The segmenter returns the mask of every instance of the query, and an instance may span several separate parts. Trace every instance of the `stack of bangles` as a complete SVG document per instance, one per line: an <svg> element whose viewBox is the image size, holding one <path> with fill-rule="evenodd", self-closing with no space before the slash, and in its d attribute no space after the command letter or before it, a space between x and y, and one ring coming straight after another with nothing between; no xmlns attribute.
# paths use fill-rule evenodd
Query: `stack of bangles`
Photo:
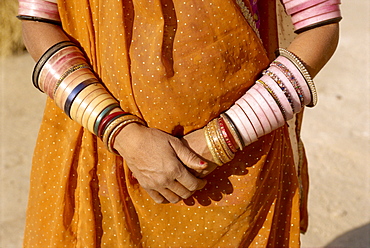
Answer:
<svg viewBox="0 0 370 248"><path fill-rule="evenodd" d="M123 127L132 122L144 124L142 120L136 116L122 111L118 103L98 80L87 62L83 54L75 44L69 41L62 41L49 48L42 56L36 64L32 77L34 86L54 100L57 106L61 108L68 116L99 137L107 147L110 152L116 153L113 148L113 144L116 136Z"/></svg>
<svg viewBox="0 0 370 248"><path fill-rule="evenodd" d="M282 126L305 106L314 107L317 101L317 93L311 77L300 59L292 53L284 49L279 49L279 56L270 65L270 67L263 72L263 76L228 110L219 117L208 123L204 130L207 144L215 162L219 165L225 164L233 159L237 151L254 142L259 138Z"/></svg>
<svg viewBox="0 0 370 248"><path fill-rule="evenodd" d="M284 49L279 49L279 56L271 63L269 68L263 72L263 76L228 110L219 117L208 124L205 129L205 135L208 146L212 154L214 160L219 166L232 160L237 150L241 150L246 146L254 142L260 137L282 126L305 106L313 107L317 101L317 96L315 87L309 74L301 60L292 53ZM339 6L341 0L282 0L287 13L291 16L296 33L300 33L310 29L338 22L342 19Z"/></svg>
<svg viewBox="0 0 370 248"><path fill-rule="evenodd" d="M296 33L300 33L306 31L310 29L329 24L338 22L342 19L339 6L341 2L340 0L282 0L286 11L291 17Z"/></svg>

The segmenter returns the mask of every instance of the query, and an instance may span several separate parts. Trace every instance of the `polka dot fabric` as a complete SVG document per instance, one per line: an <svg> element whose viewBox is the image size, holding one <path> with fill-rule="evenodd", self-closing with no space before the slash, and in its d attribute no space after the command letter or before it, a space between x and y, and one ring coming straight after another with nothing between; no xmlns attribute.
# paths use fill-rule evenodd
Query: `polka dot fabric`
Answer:
<svg viewBox="0 0 370 248"><path fill-rule="evenodd" d="M300 215L300 191L287 126L263 137L237 154L233 161L219 168L207 177L208 185L188 199L176 204L155 204L132 176L122 158L109 153L95 136L68 118L52 101L48 99L34 155L25 236L24 247L263 247L299 247ZM64 30L80 43L94 69L109 90L120 102L122 108L145 119L149 126L180 136L204 126L212 119L230 107L254 82L261 72L269 63L265 48L244 17L236 3L231 0L197 0L183 1L171 0L123 1L119 0L107 1L86 0L82 1L60 0L58 4ZM259 11L262 19L264 11Z"/></svg>

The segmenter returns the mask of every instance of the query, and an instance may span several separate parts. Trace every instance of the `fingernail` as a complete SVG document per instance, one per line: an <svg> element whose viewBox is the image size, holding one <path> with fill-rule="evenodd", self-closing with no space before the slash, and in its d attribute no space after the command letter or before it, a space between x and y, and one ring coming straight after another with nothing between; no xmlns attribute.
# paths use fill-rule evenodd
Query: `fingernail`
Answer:
<svg viewBox="0 0 370 248"><path fill-rule="evenodd" d="M200 165L205 165L206 163L206 162L201 160L200 163Z"/></svg>

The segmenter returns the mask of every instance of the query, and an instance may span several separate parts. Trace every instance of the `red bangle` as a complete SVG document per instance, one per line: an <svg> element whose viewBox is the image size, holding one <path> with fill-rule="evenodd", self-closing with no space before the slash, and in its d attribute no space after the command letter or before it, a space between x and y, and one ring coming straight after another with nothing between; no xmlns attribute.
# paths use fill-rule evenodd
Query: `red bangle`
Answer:
<svg viewBox="0 0 370 248"><path fill-rule="evenodd" d="M218 118L218 121L222 135L224 138L227 144L231 151L235 153L237 152L237 148L238 146L235 141L232 135L228 129L224 120L222 119L224 118Z"/></svg>
<svg viewBox="0 0 370 248"><path fill-rule="evenodd" d="M128 114L127 112L119 111L117 112L113 112L115 113L110 114L103 118L99 126L98 131L98 137L102 138L103 134L105 129L108 124L109 123L120 116Z"/></svg>

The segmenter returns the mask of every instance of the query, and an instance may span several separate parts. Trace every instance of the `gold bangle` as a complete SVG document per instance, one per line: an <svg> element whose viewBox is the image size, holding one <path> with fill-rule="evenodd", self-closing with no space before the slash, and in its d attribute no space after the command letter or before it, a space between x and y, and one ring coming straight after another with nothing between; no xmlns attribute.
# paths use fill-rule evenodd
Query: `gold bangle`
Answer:
<svg viewBox="0 0 370 248"><path fill-rule="evenodd" d="M77 112L79 109L80 104L81 104L88 95L97 90L101 88L100 87L99 84L93 84L89 85L80 92L76 97L72 103L70 109L70 115L73 120L76 120Z"/></svg>
<svg viewBox="0 0 370 248"><path fill-rule="evenodd" d="M114 104L118 104L118 102L112 97L109 98L102 101L98 104L96 106L91 113L88 119L87 120L87 128L90 132L94 133L94 130L95 124L99 115L109 106Z"/></svg>
<svg viewBox="0 0 370 248"><path fill-rule="evenodd" d="M54 100L59 108L64 109L64 105L66 100L68 96L77 85L81 82L88 79L93 78L94 78L92 74L91 76L91 71L87 69L81 69L71 74L66 78L64 79L56 90L54 94Z"/></svg>
<svg viewBox="0 0 370 248"><path fill-rule="evenodd" d="M205 128L204 127L204 132L207 144L208 147L210 151L212 156L215 163L220 166L224 164L220 161L220 160L218 156L217 156L212 143L209 131L209 122Z"/></svg>
<svg viewBox="0 0 370 248"><path fill-rule="evenodd" d="M139 118L135 116L134 116L135 118L124 121L117 125L112 131L108 137L108 139L106 144L107 150L117 155L119 155L118 153L113 147L115 139L119 132L121 130L126 126L131 123L138 123L144 125L146 124Z"/></svg>
<svg viewBox="0 0 370 248"><path fill-rule="evenodd" d="M211 121L209 126L211 131L210 134L211 140L214 146L215 150L216 153L223 164L224 164L230 161L231 160L227 155L227 154L223 148L219 138L217 134L217 130L216 129L213 121Z"/></svg>
<svg viewBox="0 0 370 248"><path fill-rule="evenodd" d="M279 51L278 49L280 55L283 56L292 62L295 66L301 73L306 80L306 82L310 90L311 96L311 102L306 106L310 107L314 107L317 103L318 98L317 95L317 91L311 76L310 75L305 66L300 58L291 52L283 48L279 48Z"/></svg>
<svg viewBox="0 0 370 248"><path fill-rule="evenodd" d="M92 101L97 97L102 94L106 93L106 92L105 88L101 87L100 84L92 85L90 86L96 86L94 87L86 87L76 98L71 107L71 112L70 112L72 119L79 123L82 123L82 118L85 111L87 107L90 103Z"/></svg>
<svg viewBox="0 0 370 248"><path fill-rule="evenodd" d="M81 125L87 128L88 126L88 121L91 115L94 111L97 106L102 102L108 99L111 99L112 97L109 93L105 92L100 95L96 96L86 107L81 119Z"/></svg>

